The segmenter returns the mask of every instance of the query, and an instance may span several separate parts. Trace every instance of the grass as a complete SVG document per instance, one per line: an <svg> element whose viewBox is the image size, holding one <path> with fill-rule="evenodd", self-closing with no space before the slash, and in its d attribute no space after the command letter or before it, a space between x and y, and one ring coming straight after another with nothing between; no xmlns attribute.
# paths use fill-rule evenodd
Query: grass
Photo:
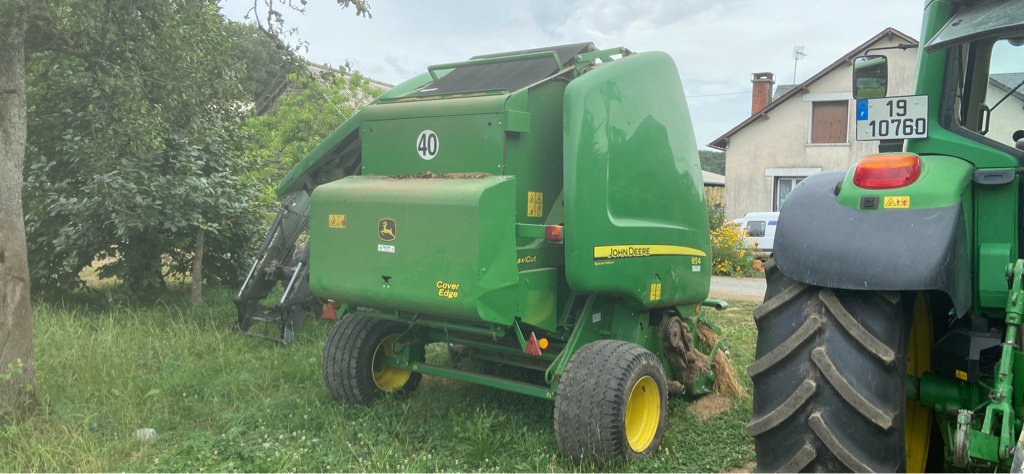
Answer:
<svg viewBox="0 0 1024 474"><path fill-rule="evenodd" d="M313 319L297 332L293 345L281 346L240 335L229 330L235 314L229 290L209 291L203 309L191 310L184 287L173 296L151 307L132 306L102 292L94 301L58 304L35 301L34 315L39 409L30 417L0 429L0 466L6 471L591 471L598 467L575 465L558 453L552 425L553 403L464 383L427 377L417 392L408 397L387 399L368 408L336 404L324 389L320 373L321 352L330 324ZM736 400L725 412L700 423L684 399L670 402L670 426L658 454L629 464L603 467L612 471L723 471L748 467L753 458L753 443L743 430L752 407L749 398ZM741 303L716 318L730 340L733 357L748 391L751 385L743 369L753 358L755 331L750 313L754 304ZM134 431L146 427L156 429L158 439L152 445L135 440ZM435 347L428 356L433 362L445 362L447 352Z"/></svg>

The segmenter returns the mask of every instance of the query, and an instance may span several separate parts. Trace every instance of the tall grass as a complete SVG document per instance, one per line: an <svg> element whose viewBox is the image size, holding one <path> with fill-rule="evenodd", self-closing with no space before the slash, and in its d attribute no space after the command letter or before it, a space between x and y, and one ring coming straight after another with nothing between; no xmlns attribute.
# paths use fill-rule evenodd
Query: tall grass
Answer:
<svg viewBox="0 0 1024 474"><path fill-rule="evenodd" d="M595 470L595 466L573 464L559 454L552 429L552 402L453 381L426 377L417 392L408 397L387 399L367 408L335 404L321 384L320 358L329 323L315 319L306 323L289 347L242 336L229 330L235 316L230 291L210 291L204 308L192 310L184 291L152 307L136 306L105 293L89 302L59 303L35 302L38 412L16 424L0 428L0 469L7 471L556 471ZM670 427L659 454L630 464L604 467L616 471L721 471L743 466L753 459L752 445L743 428L751 410L749 399L738 400L721 415L700 423L687 409L686 400L674 399L670 407ZM737 367L744 367L753 357L753 325L748 307L722 313L719 322L730 338ZM135 439L134 431L144 427L156 429L158 438L152 445ZM446 363L447 352L436 348L427 355L433 362Z"/></svg>

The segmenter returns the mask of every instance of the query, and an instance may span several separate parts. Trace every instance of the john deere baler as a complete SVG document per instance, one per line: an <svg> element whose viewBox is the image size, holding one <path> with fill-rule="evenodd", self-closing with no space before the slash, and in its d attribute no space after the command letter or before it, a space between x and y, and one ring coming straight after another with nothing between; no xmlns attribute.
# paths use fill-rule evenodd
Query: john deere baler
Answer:
<svg viewBox="0 0 1024 474"><path fill-rule="evenodd" d="M349 167L353 175L316 185L309 202L309 287L315 296L347 304L348 310L329 335L323 359L324 383L337 400L366 405L384 394L414 390L422 374L454 378L554 401L556 438L566 455L600 461L655 451L665 430L668 392L698 395L710 390L717 344L697 336L701 328L700 304L708 294L711 266L708 223L697 151L683 92L674 63L665 53L631 53L626 49L598 50L586 43L475 57L467 61L430 67L428 73L397 87L344 124L284 182L284 191L310 186L311 171ZM424 360L425 344L446 343L460 354L481 362L470 368ZM488 374L491 364L513 365L543 373L544 384Z"/></svg>

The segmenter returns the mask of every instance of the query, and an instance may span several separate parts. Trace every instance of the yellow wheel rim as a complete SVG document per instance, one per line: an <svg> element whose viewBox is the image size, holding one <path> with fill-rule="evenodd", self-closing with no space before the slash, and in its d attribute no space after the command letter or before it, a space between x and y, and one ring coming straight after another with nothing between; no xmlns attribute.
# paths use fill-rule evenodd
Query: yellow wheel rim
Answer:
<svg viewBox="0 0 1024 474"><path fill-rule="evenodd" d="M393 392L402 388L408 381L411 375L411 371L384 365L383 359L388 358L393 358L397 355L394 349L395 344L401 335L393 334L386 337L380 342L375 350L372 360L372 369L371 373L374 384L381 390L387 393Z"/></svg>
<svg viewBox="0 0 1024 474"><path fill-rule="evenodd" d="M645 451L653 441L659 427L661 410L661 398L657 384L651 376L643 376L634 385L629 395L625 416L625 431L628 444L633 451L639 453Z"/></svg>
<svg viewBox="0 0 1024 474"><path fill-rule="evenodd" d="M932 419L933 411L916 400L907 400L905 426L906 468L907 472L925 472L931 438ZM933 332L927 299L923 293L919 293L916 298L909 341L907 367L907 375L917 377L931 370L931 355Z"/></svg>

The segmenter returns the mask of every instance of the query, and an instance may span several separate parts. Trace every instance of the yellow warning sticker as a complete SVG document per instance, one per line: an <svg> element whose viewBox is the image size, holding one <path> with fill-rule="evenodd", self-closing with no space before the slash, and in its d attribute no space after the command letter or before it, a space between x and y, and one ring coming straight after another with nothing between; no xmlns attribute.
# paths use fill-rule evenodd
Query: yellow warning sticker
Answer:
<svg viewBox="0 0 1024 474"><path fill-rule="evenodd" d="M330 214L328 221L329 228L347 228L347 220L346 215L342 214Z"/></svg>
<svg viewBox="0 0 1024 474"><path fill-rule="evenodd" d="M966 381L968 380L968 375L965 371L961 370L955 370L955 376L956 378L961 380Z"/></svg>
<svg viewBox="0 0 1024 474"><path fill-rule="evenodd" d="M543 217L543 193L530 191L528 193L527 217Z"/></svg>
<svg viewBox="0 0 1024 474"><path fill-rule="evenodd" d="M632 258L640 257L661 256L692 256L703 257L707 254L700 250L684 246L668 245L628 245L594 246L594 260L605 259Z"/></svg>
<svg viewBox="0 0 1024 474"><path fill-rule="evenodd" d="M885 196L883 202L883 208L910 208L910 196Z"/></svg>
<svg viewBox="0 0 1024 474"><path fill-rule="evenodd" d="M662 283L652 283L650 286L650 301L659 301L661 298L661 293Z"/></svg>

